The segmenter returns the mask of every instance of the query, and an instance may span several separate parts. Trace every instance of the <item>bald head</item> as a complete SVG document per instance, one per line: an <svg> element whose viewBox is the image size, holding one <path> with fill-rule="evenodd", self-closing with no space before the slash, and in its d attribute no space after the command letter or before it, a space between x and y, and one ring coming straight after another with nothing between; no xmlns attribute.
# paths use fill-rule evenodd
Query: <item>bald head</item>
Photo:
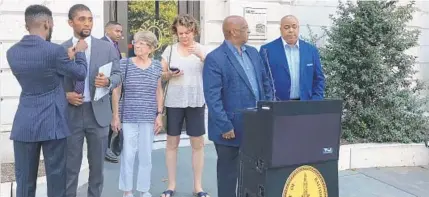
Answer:
<svg viewBox="0 0 429 197"><path fill-rule="evenodd" d="M283 17L282 17L280 21L281 26L282 24L287 22L289 21L292 21L298 23L299 25L299 22L297 18L293 15L287 15Z"/></svg>
<svg viewBox="0 0 429 197"><path fill-rule="evenodd" d="M224 37L227 39L231 37L232 33L232 31L236 29L240 29L246 22L244 18L240 16L233 15L225 18L223 22L223 29Z"/></svg>
<svg viewBox="0 0 429 197"><path fill-rule="evenodd" d="M285 15L280 21L280 30L282 38L286 41L286 43L290 45L294 45L297 43L299 36L299 22L297 18L295 16L291 15Z"/></svg>
<svg viewBox="0 0 429 197"><path fill-rule="evenodd" d="M237 44L237 45L241 45L247 42L248 36L248 25L246 21L243 17L235 15L231 15L231 16L226 17L223 22L223 31L225 39Z"/></svg>

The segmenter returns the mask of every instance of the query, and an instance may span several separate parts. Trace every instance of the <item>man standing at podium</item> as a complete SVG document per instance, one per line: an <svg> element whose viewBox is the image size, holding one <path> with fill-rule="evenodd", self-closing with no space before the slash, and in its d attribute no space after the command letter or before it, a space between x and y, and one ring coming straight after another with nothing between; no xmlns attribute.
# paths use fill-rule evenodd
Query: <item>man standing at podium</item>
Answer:
<svg viewBox="0 0 429 197"><path fill-rule="evenodd" d="M319 53L316 47L300 39L299 38L299 21L295 16L290 15L282 17L280 27L281 37L271 42L261 46L259 53L266 66L268 74L274 82L274 93L277 100L322 100L324 97L324 81L325 79L321 65Z"/></svg>
<svg viewBox="0 0 429 197"><path fill-rule="evenodd" d="M247 42L249 30L248 25L244 18L239 16L228 16L223 23L223 31L225 39L223 44L207 55L203 69L203 80L204 94L208 109L208 131L209 139L214 142L218 157L217 164L218 197L236 197L236 194L239 163L239 149L243 132L242 117L240 110L256 107L256 102L260 100L272 100L272 90L270 85L268 76L262 61L256 49L244 44Z"/></svg>

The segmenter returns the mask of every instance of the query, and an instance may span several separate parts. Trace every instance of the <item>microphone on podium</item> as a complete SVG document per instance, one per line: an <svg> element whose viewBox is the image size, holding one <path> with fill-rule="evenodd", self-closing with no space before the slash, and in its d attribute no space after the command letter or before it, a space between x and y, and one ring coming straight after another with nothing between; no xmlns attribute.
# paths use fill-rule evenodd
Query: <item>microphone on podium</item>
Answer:
<svg viewBox="0 0 429 197"><path fill-rule="evenodd" d="M269 75L272 84L270 85L272 85L273 95L273 101L281 100L276 98L276 91L274 81L274 79L272 75L271 68L269 62L267 51L267 49L265 48L263 49L264 53L264 58L266 62L266 63L269 73L270 77Z"/></svg>

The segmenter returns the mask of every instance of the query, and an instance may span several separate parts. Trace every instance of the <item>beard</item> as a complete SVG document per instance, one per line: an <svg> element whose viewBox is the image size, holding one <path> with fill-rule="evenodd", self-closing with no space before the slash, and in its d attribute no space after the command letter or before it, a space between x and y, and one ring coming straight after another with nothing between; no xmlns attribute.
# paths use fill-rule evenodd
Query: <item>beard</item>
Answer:
<svg viewBox="0 0 429 197"><path fill-rule="evenodd" d="M46 41L51 42L52 34L53 30L54 29L50 27L48 33L48 35L46 37Z"/></svg>
<svg viewBox="0 0 429 197"><path fill-rule="evenodd" d="M84 31L80 31L79 34L79 35L81 38L85 38L91 35L91 31L90 30L88 34L83 33L85 32Z"/></svg>

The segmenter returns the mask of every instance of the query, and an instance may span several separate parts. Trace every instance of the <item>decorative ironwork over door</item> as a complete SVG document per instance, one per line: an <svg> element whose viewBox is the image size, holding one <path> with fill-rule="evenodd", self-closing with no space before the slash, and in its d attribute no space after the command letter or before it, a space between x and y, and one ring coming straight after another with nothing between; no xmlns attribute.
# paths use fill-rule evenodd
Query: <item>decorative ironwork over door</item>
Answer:
<svg viewBox="0 0 429 197"><path fill-rule="evenodd" d="M170 29L170 26L173 21L175 16L179 13L187 13L193 15L198 21L200 18L200 1L168 0L141 0L139 1L106 1L104 4L104 22L111 21L109 20L117 21L123 25L123 31L128 35L120 44L121 51L127 51L127 56L134 56L131 44L132 38L132 34L136 32L140 28L146 29L149 28L157 33L161 44L157 51L157 55L165 48L167 44L172 42L172 37ZM200 37L195 37L198 42Z"/></svg>
<svg viewBox="0 0 429 197"><path fill-rule="evenodd" d="M128 30L130 39L128 43L131 43L132 37L134 34L140 30L148 30L153 32L157 36L159 43L158 47L155 53L155 58L159 58L162 52L169 44L173 43L173 37L171 33L171 24L178 13L178 1L176 0L163 1L149 0L143 1L132 1L128 2L128 24L129 30ZM134 51L130 50L130 57Z"/></svg>

